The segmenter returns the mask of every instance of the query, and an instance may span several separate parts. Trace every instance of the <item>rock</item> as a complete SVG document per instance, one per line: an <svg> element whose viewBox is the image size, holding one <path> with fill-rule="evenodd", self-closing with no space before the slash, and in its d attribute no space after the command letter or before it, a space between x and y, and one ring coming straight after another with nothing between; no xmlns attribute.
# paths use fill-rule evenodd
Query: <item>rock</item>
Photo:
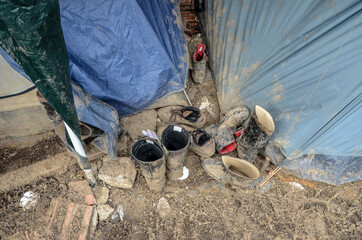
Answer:
<svg viewBox="0 0 362 240"><path fill-rule="evenodd" d="M121 157L116 160L111 160L107 157L104 157L103 161L103 165L100 169L98 175L99 179L111 186L116 187L128 189L132 188L134 182L136 177L137 172L134 164L130 159L125 157Z"/></svg>
<svg viewBox="0 0 362 240"><path fill-rule="evenodd" d="M107 204L103 205L101 205L97 206L97 210L99 218L100 221L104 221L108 219L111 214L113 213L114 209L110 206Z"/></svg>
<svg viewBox="0 0 362 240"><path fill-rule="evenodd" d="M126 132L128 133L132 140L136 140L144 136L141 134L142 130L146 130L148 129L154 131L156 131L156 125L157 113L156 111L152 109L153 110L146 110L130 116L129 117L125 117L121 119L121 123L125 128Z"/></svg>
<svg viewBox="0 0 362 240"><path fill-rule="evenodd" d="M109 189L105 187L97 186L94 189L94 193L97 200L97 202L99 205L106 204L107 201L109 196Z"/></svg>
<svg viewBox="0 0 362 240"><path fill-rule="evenodd" d="M168 218L171 212L171 208L168 202L165 198L162 197L159 201L157 205L157 210L161 218L164 219Z"/></svg>

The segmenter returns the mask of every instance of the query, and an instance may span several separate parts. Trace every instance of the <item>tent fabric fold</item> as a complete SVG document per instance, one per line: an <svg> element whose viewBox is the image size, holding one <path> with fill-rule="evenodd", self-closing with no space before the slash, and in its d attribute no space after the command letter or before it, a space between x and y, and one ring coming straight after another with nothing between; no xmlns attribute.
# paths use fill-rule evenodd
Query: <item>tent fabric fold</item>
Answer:
<svg viewBox="0 0 362 240"><path fill-rule="evenodd" d="M208 44L211 66L214 72L218 99L222 111L226 112L236 106L244 104L252 108L256 105L262 106L274 117L276 129L272 137L272 143L278 146L289 161L284 163L286 168L292 169L299 177L334 184L339 184L362 179L362 130L359 119L362 114L362 70L360 66L362 61L362 12L362 2L357 0L335 1L310 0L302 1L272 1L232 0L228 1L212 0L205 2L205 10L201 15L201 22ZM308 174L317 169L319 174Z"/></svg>

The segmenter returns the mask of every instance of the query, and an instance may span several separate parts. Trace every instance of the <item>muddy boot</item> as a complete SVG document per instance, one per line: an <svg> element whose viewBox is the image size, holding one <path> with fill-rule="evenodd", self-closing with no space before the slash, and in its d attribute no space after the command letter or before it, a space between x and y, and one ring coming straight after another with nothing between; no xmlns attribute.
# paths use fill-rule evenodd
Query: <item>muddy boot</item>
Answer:
<svg viewBox="0 0 362 240"><path fill-rule="evenodd" d="M188 133L185 129L178 125L171 124L162 132L162 142L163 146L167 149L167 159L166 163L167 169L167 175L170 180L176 180L183 175L183 166L184 158L190 143L190 137Z"/></svg>
<svg viewBox="0 0 362 240"><path fill-rule="evenodd" d="M235 142L234 134L237 130L245 121L249 116L249 109L245 106L241 106L233 109L226 114L223 119L219 124L211 126L206 129L206 132L210 134L214 138L215 142L215 147L218 152L223 154L235 149L236 145L231 149L225 147L230 146Z"/></svg>
<svg viewBox="0 0 362 240"><path fill-rule="evenodd" d="M242 136L236 140L237 144L238 157L252 163L255 159L257 155L266 144L273 132L275 128L273 119L271 115L264 109L257 105L256 105L249 120L246 125L246 127Z"/></svg>
<svg viewBox="0 0 362 240"><path fill-rule="evenodd" d="M191 72L192 77L195 83L202 84L205 82L206 82L206 77L207 73L206 68L207 58L204 51L205 49L205 45L201 44L198 44L197 49L194 53L193 56L192 61L193 59L193 69Z"/></svg>
<svg viewBox="0 0 362 240"><path fill-rule="evenodd" d="M208 173L208 175L218 181L223 183L227 183L243 187L247 187L251 185L256 181L260 174L259 170L252 164L244 160L236 158L226 156L222 156L222 161L210 158L204 160L203 165L204 170Z"/></svg>
<svg viewBox="0 0 362 240"><path fill-rule="evenodd" d="M161 120L166 123L175 123L182 124L195 128L199 128L203 127L206 122L206 118L203 112L198 109L199 108L191 107L171 106L169 107L162 108L158 111L158 115Z"/></svg>
<svg viewBox="0 0 362 240"><path fill-rule="evenodd" d="M86 124L82 122L78 122L80 123L81 135L81 139L84 140L88 139L89 138L94 138L98 136L103 133L103 131L97 128Z"/></svg>
<svg viewBox="0 0 362 240"><path fill-rule="evenodd" d="M136 142L132 147L132 158L135 162L139 164L143 176L144 176L147 183L151 191L155 192L159 192L163 190L165 186L166 180L166 174L165 153L162 147L156 142L149 139L143 139Z"/></svg>
<svg viewBox="0 0 362 240"><path fill-rule="evenodd" d="M211 157L215 152L215 144L214 139L205 131L200 129L196 129L191 135L192 137L192 141L190 146L190 150L202 157Z"/></svg>
<svg viewBox="0 0 362 240"><path fill-rule="evenodd" d="M160 127L157 127L157 136L161 139L163 131L167 128L168 125L164 126L161 125ZM178 125L182 127L189 133L189 134L195 130L195 129L189 126L182 124Z"/></svg>

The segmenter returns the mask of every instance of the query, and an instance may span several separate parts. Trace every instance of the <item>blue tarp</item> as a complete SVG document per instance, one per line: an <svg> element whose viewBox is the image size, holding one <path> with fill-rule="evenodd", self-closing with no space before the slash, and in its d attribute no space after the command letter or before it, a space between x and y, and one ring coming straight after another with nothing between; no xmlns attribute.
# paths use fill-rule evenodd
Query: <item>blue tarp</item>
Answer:
<svg viewBox="0 0 362 240"><path fill-rule="evenodd" d="M71 78L77 84L72 84L76 108L79 120L101 129L108 135L98 139L97 146L103 148L113 159L117 153L116 145L118 133L118 118L135 113L146 108L161 98L171 93L181 91L185 86L188 68L186 43L184 38L178 1L171 0L161 1L156 0L84 1L59 0L62 27L67 50L70 62L70 70ZM25 74L18 64L14 62L6 52L0 48L0 52L13 68L30 80Z"/></svg>
<svg viewBox="0 0 362 240"><path fill-rule="evenodd" d="M106 0L100 1L83 1L60 0L61 21L66 45L70 61L71 78L86 91L93 96L107 103L116 109L121 117L132 114L146 108L159 99L173 92L181 91L185 86L187 67L187 56L186 43L184 39L181 18L177 1L137 0L110 1Z"/></svg>
<svg viewBox="0 0 362 240"><path fill-rule="evenodd" d="M289 1L285 0L275 1L230 0L224 1L205 1L205 11L201 15L202 24L207 39L219 102L223 113L235 106L245 104L251 108L258 104L271 113L275 120L276 130L272 139L288 159L284 164L300 177L336 185L362 179L362 129L360 125L362 113L362 21L361 16L362 2L349 0L341 1Z"/></svg>

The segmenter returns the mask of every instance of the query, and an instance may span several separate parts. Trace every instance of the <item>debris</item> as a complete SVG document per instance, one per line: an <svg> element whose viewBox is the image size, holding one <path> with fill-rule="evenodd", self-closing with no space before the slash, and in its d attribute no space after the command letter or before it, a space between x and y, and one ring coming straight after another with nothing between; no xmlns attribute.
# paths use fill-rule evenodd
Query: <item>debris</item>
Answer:
<svg viewBox="0 0 362 240"><path fill-rule="evenodd" d="M38 199L38 195L37 194L30 191L27 191L23 196L20 201L21 202L20 204L22 208L27 210L29 209L36 204Z"/></svg>
<svg viewBox="0 0 362 240"><path fill-rule="evenodd" d="M289 182L289 184L300 189L300 190L304 190L306 188L304 186L299 183L295 182Z"/></svg>
<svg viewBox="0 0 362 240"><path fill-rule="evenodd" d="M97 210L99 218L100 221L104 221L108 219L111 214L113 213L114 209L110 206L107 204L103 204L105 205L101 205L97 206Z"/></svg>
<svg viewBox="0 0 362 240"><path fill-rule="evenodd" d="M112 221L117 220L115 219L120 218L121 221L123 221L124 212L123 209L122 205L118 205L115 212L113 213L111 217Z"/></svg>
<svg viewBox="0 0 362 240"><path fill-rule="evenodd" d="M163 197L159 200L159 201L157 205L157 210L159 214L162 219L166 219L170 214L171 212L171 208L167 200Z"/></svg>
<svg viewBox="0 0 362 240"><path fill-rule="evenodd" d="M215 114L212 110L211 107L211 103L209 102L207 97L205 96L203 97L202 97L201 101L202 101L199 108L201 110L205 110L211 115L213 119L217 119Z"/></svg>
<svg viewBox="0 0 362 240"><path fill-rule="evenodd" d="M99 171L98 178L111 186L116 187L128 189L132 188L134 182L137 174L134 163L130 159L125 157L121 157L116 160L111 160L107 157L103 157L103 165Z"/></svg>
<svg viewBox="0 0 362 240"><path fill-rule="evenodd" d="M121 220L122 221L123 221L124 211L123 212L123 207L120 205L119 205L116 210Z"/></svg>
<svg viewBox="0 0 362 240"><path fill-rule="evenodd" d="M142 130L142 133L143 135L154 139L157 140L159 139L156 133L155 132L148 129L146 130L148 131Z"/></svg>
<svg viewBox="0 0 362 240"><path fill-rule="evenodd" d="M189 174L189 170L185 165L183 168L183 175L179 178L177 179L180 180L184 180L188 178Z"/></svg>
<svg viewBox="0 0 362 240"><path fill-rule="evenodd" d="M95 186L94 193L97 200L98 204L106 204L107 201L109 196L109 189L105 187L103 187L97 186L96 188Z"/></svg>

